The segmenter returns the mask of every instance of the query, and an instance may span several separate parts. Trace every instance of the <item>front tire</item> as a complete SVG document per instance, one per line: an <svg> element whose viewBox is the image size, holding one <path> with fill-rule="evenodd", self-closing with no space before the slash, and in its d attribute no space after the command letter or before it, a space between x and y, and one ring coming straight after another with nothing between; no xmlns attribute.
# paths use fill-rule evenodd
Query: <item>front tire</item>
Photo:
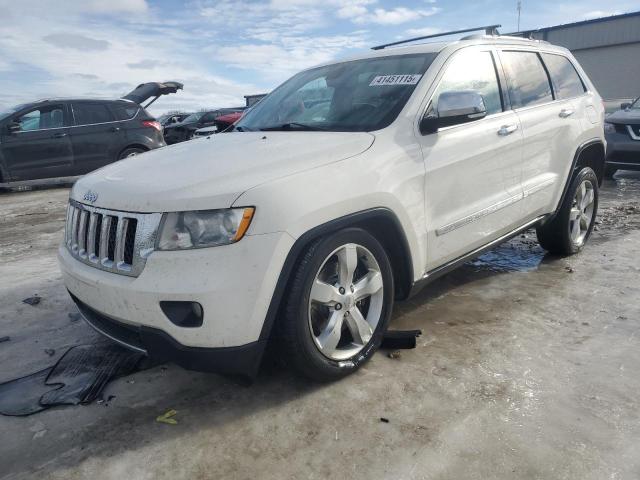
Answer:
<svg viewBox="0 0 640 480"><path fill-rule="evenodd" d="M393 277L389 259L382 245L370 234L363 229L349 228L331 234L316 241L308 247L294 271L285 305L285 313L278 326L284 354L284 360L298 373L318 381L329 381L338 379L355 371L373 355L380 345L391 315L393 304Z"/></svg>
<svg viewBox="0 0 640 480"><path fill-rule="evenodd" d="M556 216L553 220L538 227L536 232L539 243L545 249L552 253L562 255L572 255L579 252L584 246L591 234L594 226L597 212L599 194L598 185L598 179L594 171L590 167L585 167L574 176L566 196Z"/></svg>

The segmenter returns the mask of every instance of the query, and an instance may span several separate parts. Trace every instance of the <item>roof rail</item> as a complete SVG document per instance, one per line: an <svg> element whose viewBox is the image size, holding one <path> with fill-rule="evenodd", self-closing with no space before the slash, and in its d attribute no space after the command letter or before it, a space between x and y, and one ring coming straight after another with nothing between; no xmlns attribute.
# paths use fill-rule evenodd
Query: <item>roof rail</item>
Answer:
<svg viewBox="0 0 640 480"><path fill-rule="evenodd" d="M439 37L484 30L486 35L500 35L497 29L501 27L501 25L490 25L488 26L484 26L441 33L417 37L399 41L372 47L372 50L379 50L388 47L408 43L420 40L435 38Z"/></svg>

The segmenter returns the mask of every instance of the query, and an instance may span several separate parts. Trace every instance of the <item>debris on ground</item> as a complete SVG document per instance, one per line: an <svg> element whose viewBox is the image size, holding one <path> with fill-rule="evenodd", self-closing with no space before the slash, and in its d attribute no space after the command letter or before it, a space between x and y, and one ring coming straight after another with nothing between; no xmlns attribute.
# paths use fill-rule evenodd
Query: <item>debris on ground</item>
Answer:
<svg viewBox="0 0 640 480"><path fill-rule="evenodd" d="M0 384L0 414L11 416L22 416L32 414L54 406L66 405L89 404L99 397L104 388L112 379L135 372L143 355L113 344L104 344L82 345L73 347L66 351L54 366L29 375Z"/></svg>
<svg viewBox="0 0 640 480"><path fill-rule="evenodd" d="M168 411L161 415L156 418L156 422L169 424L174 425L175 425L179 422L175 419L171 417L173 417L177 414L177 410L172 409Z"/></svg>
<svg viewBox="0 0 640 480"><path fill-rule="evenodd" d="M55 355L56 351L55 349L45 349L44 351L48 356L52 356Z"/></svg>
<svg viewBox="0 0 640 480"><path fill-rule="evenodd" d="M400 330L387 330L383 335L381 346L381 348L397 350L398 349L411 349L416 348L416 339L422 334L422 330L408 330L404 331Z"/></svg>
<svg viewBox="0 0 640 480"><path fill-rule="evenodd" d="M6 342L11 340L11 337L9 336L2 336L4 337L0 337L0 343Z"/></svg>
<svg viewBox="0 0 640 480"><path fill-rule="evenodd" d="M387 356L391 359L399 359L401 356L401 354L399 350L396 350L389 352Z"/></svg>
<svg viewBox="0 0 640 480"><path fill-rule="evenodd" d="M384 417L380 417L380 421L384 423L389 423L389 419Z"/></svg>
<svg viewBox="0 0 640 480"><path fill-rule="evenodd" d="M572 267L568 266L566 266L565 269L568 273L573 273L574 271Z"/></svg>
<svg viewBox="0 0 640 480"><path fill-rule="evenodd" d="M37 296L32 296L34 297L29 297L23 300L23 303L33 306L37 305L40 303L41 299L41 297Z"/></svg>
<svg viewBox="0 0 640 480"><path fill-rule="evenodd" d="M75 322L81 319L81 314L76 312L71 312L73 313L69 313L68 316L71 322Z"/></svg>

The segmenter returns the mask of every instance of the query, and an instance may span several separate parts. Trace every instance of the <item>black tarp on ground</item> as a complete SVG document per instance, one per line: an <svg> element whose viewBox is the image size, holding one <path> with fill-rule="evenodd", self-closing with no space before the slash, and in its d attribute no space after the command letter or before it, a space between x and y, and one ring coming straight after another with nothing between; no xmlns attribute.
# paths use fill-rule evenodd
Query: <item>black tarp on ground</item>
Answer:
<svg viewBox="0 0 640 480"><path fill-rule="evenodd" d="M0 384L0 414L14 416L29 415L57 405L73 405L90 403L98 397L108 382L115 378L135 372L144 355L113 344L96 344L71 347L58 361L54 366L26 376Z"/></svg>

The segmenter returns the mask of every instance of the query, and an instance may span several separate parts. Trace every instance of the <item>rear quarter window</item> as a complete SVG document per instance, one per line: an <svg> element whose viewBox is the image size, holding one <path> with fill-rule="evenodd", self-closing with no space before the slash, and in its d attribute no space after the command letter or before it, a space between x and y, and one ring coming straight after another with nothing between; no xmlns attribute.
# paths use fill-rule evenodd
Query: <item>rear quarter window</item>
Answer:
<svg viewBox="0 0 640 480"><path fill-rule="evenodd" d="M129 120L135 117L140 107L133 105L121 105L118 104L110 106L115 116L116 120L123 121Z"/></svg>
<svg viewBox="0 0 640 480"><path fill-rule="evenodd" d="M557 99L566 99L576 97L582 95L586 90L582 81L572 63L566 57L559 55L542 53L542 57L551 77Z"/></svg>
<svg viewBox="0 0 640 480"><path fill-rule="evenodd" d="M537 53L533 52L519 51L502 51L501 56L503 65L507 79L509 96L512 104L512 108L519 108L547 103L553 101L553 96L548 76L542 63Z"/></svg>

